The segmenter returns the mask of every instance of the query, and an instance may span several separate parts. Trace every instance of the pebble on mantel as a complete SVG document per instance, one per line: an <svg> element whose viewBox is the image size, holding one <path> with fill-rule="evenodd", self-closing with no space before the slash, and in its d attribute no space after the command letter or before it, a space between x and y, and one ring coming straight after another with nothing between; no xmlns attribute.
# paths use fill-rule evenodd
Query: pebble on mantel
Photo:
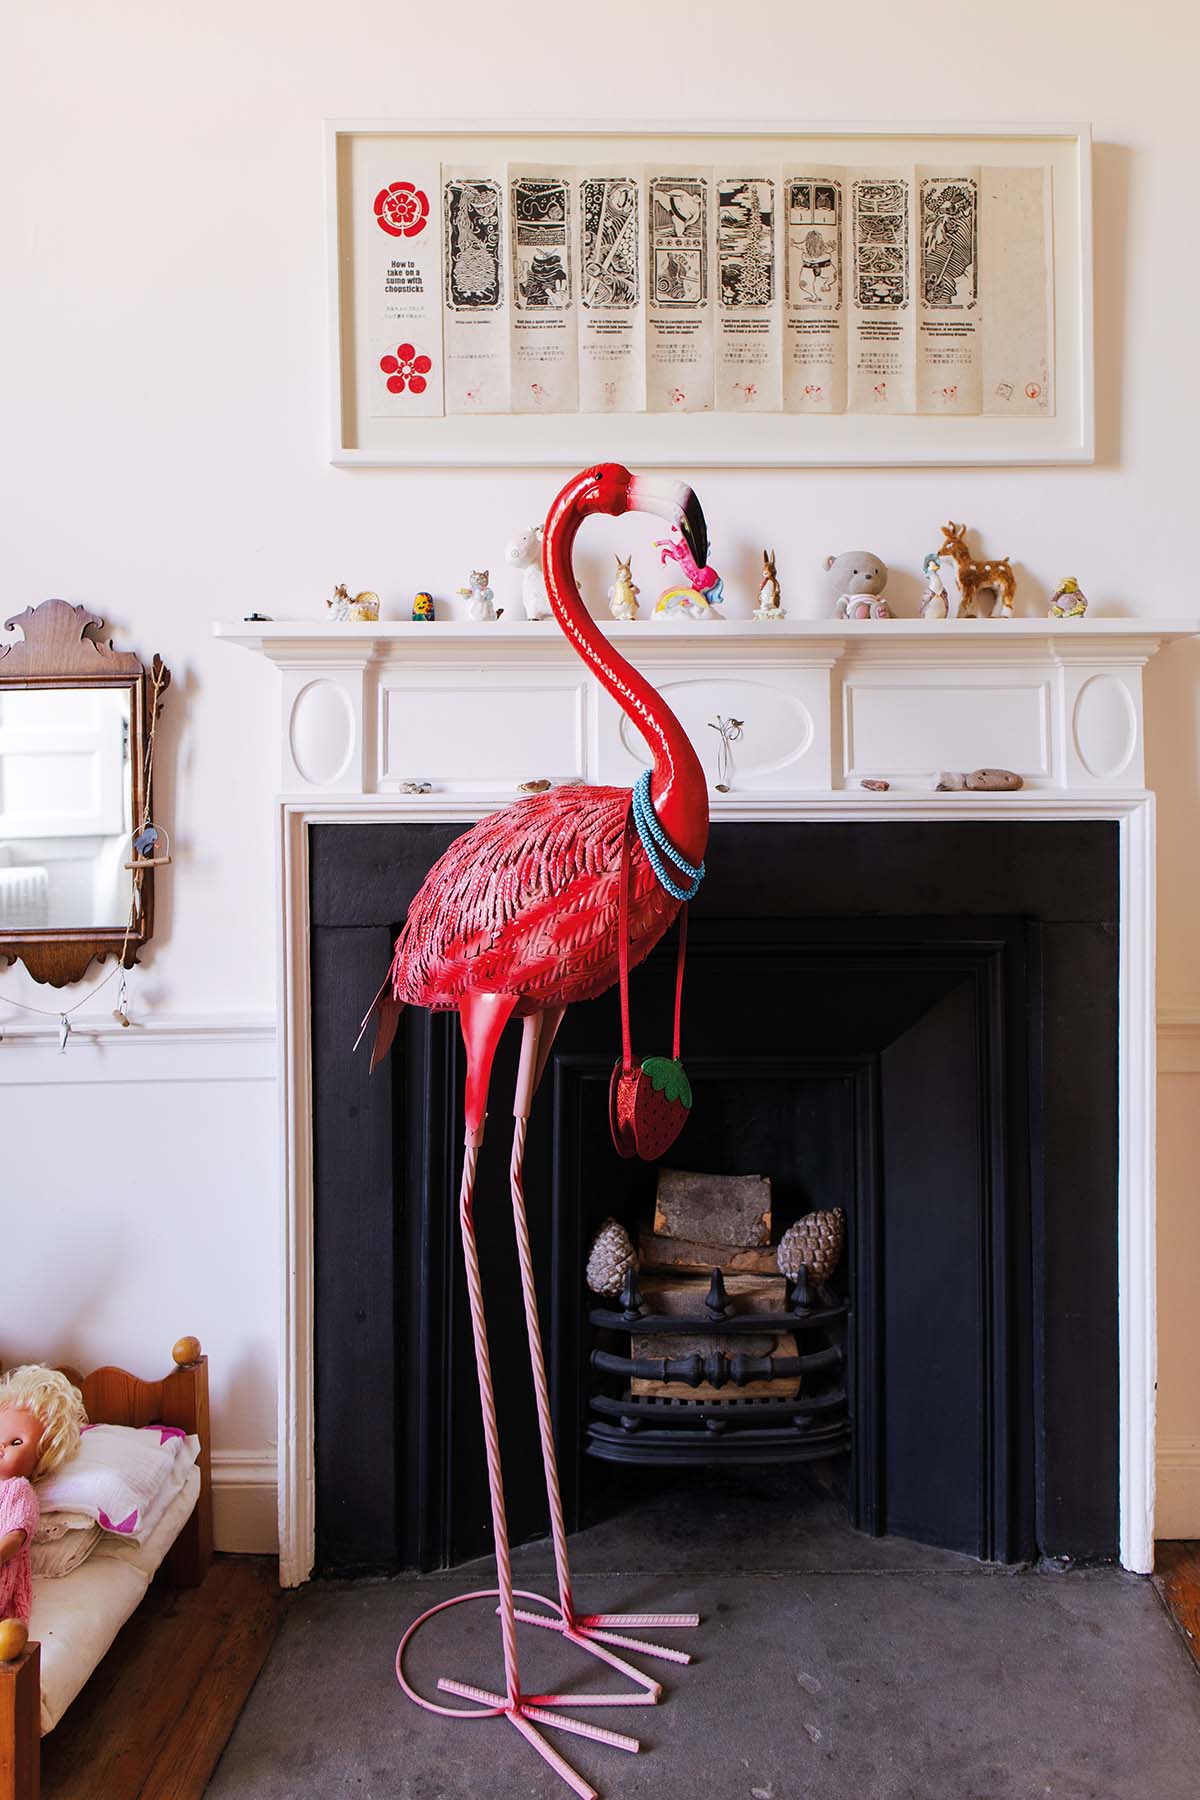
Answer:
<svg viewBox="0 0 1200 1800"><path fill-rule="evenodd" d="M939 772L935 785L936 791L967 791L984 792L1016 791L1023 787L1023 778L1012 771L994 768L983 768L967 773L948 771Z"/></svg>
<svg viewBox="0 0 1200 1800"><path fill-rule="evenodd" d="M992 768L982 768L969 773L965 778L965 787L971 791L1015 791L1023 788L1023 778L1011 770Z"/></svg>
<svg viewBox="0 0 1200 1800"><path fill-rule="evenodd" d="M885 792L890 790L890 782L886 780L874 779L864 779L860 782L861 788L874 792Z"/></svg>

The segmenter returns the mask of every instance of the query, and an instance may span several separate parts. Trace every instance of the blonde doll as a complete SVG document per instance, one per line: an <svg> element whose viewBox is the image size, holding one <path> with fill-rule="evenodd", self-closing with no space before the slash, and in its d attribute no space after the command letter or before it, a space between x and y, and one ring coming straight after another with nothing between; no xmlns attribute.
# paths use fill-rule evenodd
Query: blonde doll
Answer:
<svg viewBox="0 0 1200 1800"><path fill-rule="evenodd" d="M0 1377L0 1642L0 1654L12 1659L24 1648L31 1605L30 1546L39 1524L40 1506L31 1479L51 1473L76 1452L86 1417L80 1392L57 1370L29 1364Z"/></svg>

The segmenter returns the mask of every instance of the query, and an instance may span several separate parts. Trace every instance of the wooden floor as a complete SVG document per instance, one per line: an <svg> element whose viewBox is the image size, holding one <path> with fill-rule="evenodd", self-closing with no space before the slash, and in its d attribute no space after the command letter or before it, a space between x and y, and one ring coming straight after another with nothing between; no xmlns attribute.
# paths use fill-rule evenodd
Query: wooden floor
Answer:
<svg viewBox="0 0 1200 1800"><path fill-rule="evenodd" d="M275 1636L283 1602L273 1558L217 1557L202 1586L190 1590L154 1585L64 1719L42 1743L42 1789L44 1800L200 1800Z"/></svg>
<svg viewBox="0 0 1200 1800"><path fill-rule="evenodd" d="M1161 1541L1156 1544L1154 1580L1166 1607L1187 1643L1196 1662L1200 1668L1200 1543L1193 1541Z"/></svg>

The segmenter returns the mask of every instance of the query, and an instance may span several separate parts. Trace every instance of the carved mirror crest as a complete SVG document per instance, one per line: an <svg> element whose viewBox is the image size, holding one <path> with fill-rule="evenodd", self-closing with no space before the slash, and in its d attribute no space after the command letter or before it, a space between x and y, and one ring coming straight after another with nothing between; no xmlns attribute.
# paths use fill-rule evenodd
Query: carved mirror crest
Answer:
<svg viewBox="0 0 1200 1800"><path fill-rule="evenodd" d="M154 729L170 676L158 655L147 668L136 654L117 651L97 635L104 621L84 608L53 598L5 621L4 633L22 635L7 643L0 636L0 961L22 961L34 979L58 987L81 979L92 961L115 955L129 968L152 935L154 866L168 860L164 836L151 822Z"/></svg>

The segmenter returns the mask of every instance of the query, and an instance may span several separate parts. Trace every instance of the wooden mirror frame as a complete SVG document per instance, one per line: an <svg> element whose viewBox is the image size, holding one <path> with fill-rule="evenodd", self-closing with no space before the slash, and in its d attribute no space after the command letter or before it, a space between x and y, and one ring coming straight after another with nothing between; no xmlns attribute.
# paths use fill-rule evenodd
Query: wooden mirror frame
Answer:
<svg viewBox="0 0 1200 1800"><path fill-rule="evenodd" d="M156 654L148 670L134 653L115 651L111 641L91 635L103 627L102 617L58 599L50 599L4 621L5 633L20 627L23 637L9 644L0 644L0 691L73 688L86 685L130 691L130 730L129 753L131 780L130 857L133 835L149 811L149 771L147 764L151 704L158 712L171 675ZM47 928L9 931L0 926L0 961L10 964L20 959L34 980L59 987L81 980L93 960L102 961L113 954L130 968L153 933L153 867L141 863L132 869L132 892L137 901L130 926Z"/></svg>

